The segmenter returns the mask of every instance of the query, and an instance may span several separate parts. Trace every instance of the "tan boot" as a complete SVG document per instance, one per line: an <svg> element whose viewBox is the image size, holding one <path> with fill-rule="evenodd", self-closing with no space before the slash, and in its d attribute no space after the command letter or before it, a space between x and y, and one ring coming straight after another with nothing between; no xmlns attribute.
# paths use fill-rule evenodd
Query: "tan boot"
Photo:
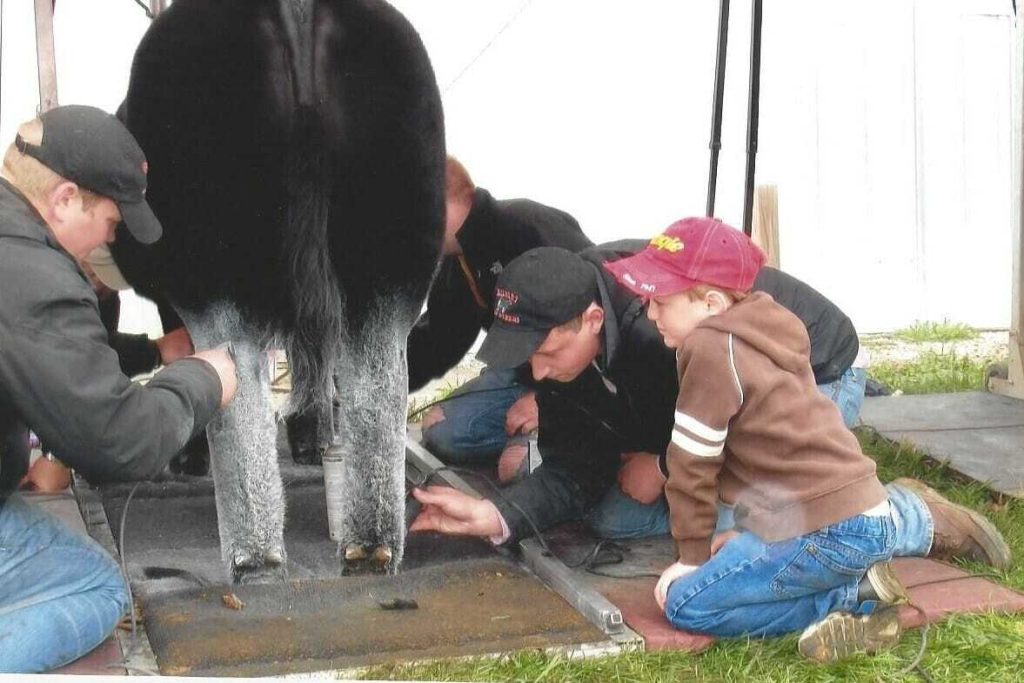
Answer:
<svg viewBox="0 0 1024 683"><path fill-rule="evenodd" d="M902 478L891 482L915 493L926 503L934 523L934 539L928 556L946 560L958 558L981 562L1002 570L1008 569L1012 561L1011 552L1001 534L991 522L980 513L950 501L933 489L916 479Z"/></svg>
<svg viewBox="0 0 1024 683"><path fill-rule="evenodd" d="M858 601L873 600L892 605L909 604L910 598L908 591L894 572L890 561L882 561L870 566L861 581L858 592Z"/></svg>
<svg viewBox="0 0 1024 683"><path fill-rule="evenodd" d="M899 642L902 632L896 607L880 606L871 614L857 615L846 612L832 612L821 620L807 627L798 639L798 651L806 658L825 664L835 663L857 653L872 653L895 645Z"/></svg>

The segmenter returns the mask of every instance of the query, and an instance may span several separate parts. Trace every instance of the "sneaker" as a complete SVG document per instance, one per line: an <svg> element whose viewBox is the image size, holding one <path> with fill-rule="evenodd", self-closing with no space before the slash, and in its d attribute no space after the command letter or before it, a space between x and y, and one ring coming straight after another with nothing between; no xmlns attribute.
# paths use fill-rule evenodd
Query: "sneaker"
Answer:
<svg viewBox="0 0 1024 683"><path fill-rule="evenodd" d="M880 607L870 614L854 614L847 612L832 612L821 620L807 627L799 637L798 650L804 657L823 664L835 663L857 653L873 653L893 646L899 642L902 632L897 609L889 606Z"/></svg>
<svg viewBox="0 0 1024 683"><path fill-rule="evenodd" d="M861 581L858 592L858 599L861 603L866 600L880 601L889 605L909 604L910 597L906 589L893 570L891 562L885 561L876 563L870 566Z"/></svg>
<svg viewBox="0 0 1024 683"><path fill-rule="evenodd" d="M932 516L934 525L934 536L932 546L928 556L946 560L958 558L981 562L1001 570L1008 569L1012 561L1011 551L1000 533L992 523L980 513L961 505L954 503L920 481L908 478L902 478L891 482L917 494L926 504Z"/></svg>

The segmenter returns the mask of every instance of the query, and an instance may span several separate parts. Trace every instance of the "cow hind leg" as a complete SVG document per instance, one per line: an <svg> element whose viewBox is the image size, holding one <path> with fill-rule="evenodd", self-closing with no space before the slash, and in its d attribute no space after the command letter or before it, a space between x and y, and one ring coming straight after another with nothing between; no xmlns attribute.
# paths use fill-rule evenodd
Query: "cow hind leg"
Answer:
<svg viewBox="0 0 1024 683"><path fill-rule="evenodd" d="M340 407L337 426L337 442L324 457L324 470L330 531L343 557L343 572L347 574L369 571L395 573L402 558L405 541L405 425L408 382L405 349L409 326L406 316L396 315L392 304L382 301L377 314L343 345L335 376Z"/></svg>
<svg viewBox="0 0 1024 683"><path fill-rule="evenodd" d="M207 427L215 492L222 557L234 583L244 583L272 579L283 579L286 574L283 536L285 503L276 450L276 424L272 406L267 357L261 335L244 321L237 308L230 304L218 303L197 314L185 313L184 317L197 349L211 348L230 341L238 379L238 390L232 402L217 414Z"/></svg>

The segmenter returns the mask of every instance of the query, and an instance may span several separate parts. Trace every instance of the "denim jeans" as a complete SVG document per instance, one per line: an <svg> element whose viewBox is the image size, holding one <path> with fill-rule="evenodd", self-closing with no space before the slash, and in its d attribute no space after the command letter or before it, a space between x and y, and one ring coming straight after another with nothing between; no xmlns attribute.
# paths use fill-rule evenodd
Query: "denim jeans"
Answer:
<svg viewBox="0 0 1024 683"><path fill-rule="evenodd" d="M858 515L800 537L768 544L747 530L722 547L719 552L693 572L673 582L668 591L665 615L676 628L723 637L779 635L803 629L836 609L867 614L875 608L876 602L857 602L858 584L870 565L900 555L926 556L932 541L933 521L926 505L915 493L890 484L889 491L890 512L883 516Z"/></svg>
<svg viewBox="0 0 1024 683"><path fill-rule="evenodd" d="M449 464L486 463L492 462L502 452L509 438L505 431L506 412L528 389L517 383L515 370L495 370L485 369L480 376L469 381L454 392L455 398L440 404L445 416L444 420L423 431L423 444L442 461Z"/></svg>
<svg viewBox="0 0 1024 683"><path fill-rule="evenodd" d="M0 673L34 673L47 671L67 664L89 652L105 640L128 609L128 592L117 564L94 540L69 528L52 516L14 495L0 509Z"/></svg>
<svg viewBox="0 0 1024 683"><path fill-rule="evenodd" d="M864 368L850 367L839 379L826 384L818 385L818 389L838 406L846 426L852 428L858 424L860 411L865 395L867 373Z"/></svg>

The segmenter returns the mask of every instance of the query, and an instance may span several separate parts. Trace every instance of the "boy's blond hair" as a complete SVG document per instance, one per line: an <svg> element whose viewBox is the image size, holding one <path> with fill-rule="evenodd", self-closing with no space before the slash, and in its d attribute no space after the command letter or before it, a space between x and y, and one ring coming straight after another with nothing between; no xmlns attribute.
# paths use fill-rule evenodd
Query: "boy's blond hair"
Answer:
<svg viewBox="0 0 1024 683"><path fill-rule="evenodd" d="M699 283L682 292L692 301L698 301L703 299L712 291L718 292L726 297L732 305L739 302L750 296L750 291L745 291L729 289L703 283Z"/></svg>
<svg viewBox="0 0 1024 683"><path fill-rule="evenodd" d="M22 153L13 142L8 146L3 159L3 167L6 176L12 179L17 188L35 203L41 204L46 202L51 192L61 183L69 181L29 155ZM37 118L20 125L17 133L25 142L35 145L41 144L43 133L43 122ZM89 211L102 197L100 195L75 184L81 197L83 210Z"/></svg>

